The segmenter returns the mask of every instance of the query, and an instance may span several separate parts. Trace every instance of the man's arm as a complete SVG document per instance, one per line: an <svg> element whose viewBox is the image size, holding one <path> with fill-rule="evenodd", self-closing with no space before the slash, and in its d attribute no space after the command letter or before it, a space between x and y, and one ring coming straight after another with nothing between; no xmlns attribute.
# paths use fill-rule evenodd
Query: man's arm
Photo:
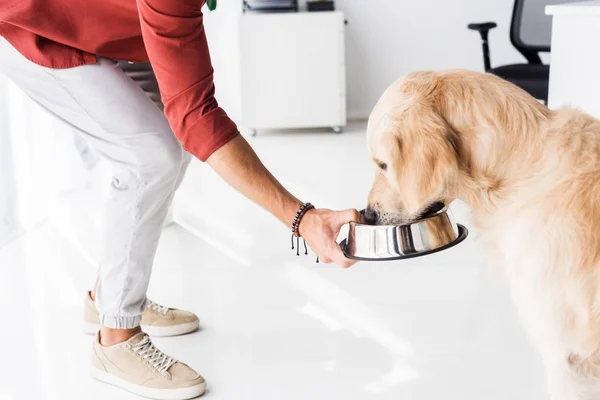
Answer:
<svg viewBox="0 0 600 400"><path fill-rule="evenodd" d="M214 151L239 134L235 124L218 104L215 98L214 75L203 22L202 6L205 2L201 0L136 0L140 17L141 30L145 46L159 85L165 114L175 135L187 151L202 161L206 160Z"/></svg>
<svg viewBox="0 0 600 400"><path fill-rule="evenodd" d="M207 161L214 170L234 188L273 214L282 222L290 227L295 214L302 203L288 192L267 170L243 137L239 135L235 125L218 105L214 97L213 70L204 29L201 7L205 3L200 0L137 0L142 33L147 51L159 84L167 118L175 134L185 149L202 161ZM307 212L300 223L300 233L324 263L334 261L345 268L353 263L346 259L335 241L342 225L352 220L358 220L359 216L355 209L341 212L320 209Z"/></svg>
<svg viewBox="0 0 600 400"><path fill-rule="evenodd" d="M250 146L242 136L238 136L217 150L208 158L207 162L227 183L250 199L270 212L287 226L291 227L294 216L302 204L299 200L287 191L272 175L265 167ZM336 242L341 226L351 221L360 221L360 214L355 210L348 210L339 212L323 209L314 209L306 213L300 224L300 233L324 263L334 262L343 267L350 267L354 262L345 257Z"/></svg>
<svg viewBox="0 0 600 400"><path fill-rule="evenodd" d="M265 167L245 139L240 135L219 149L208 158L207 162L228 184L251 200L260 205L271 213L284 224L291 227L294 216L303 203L286 190Z"/></svg>

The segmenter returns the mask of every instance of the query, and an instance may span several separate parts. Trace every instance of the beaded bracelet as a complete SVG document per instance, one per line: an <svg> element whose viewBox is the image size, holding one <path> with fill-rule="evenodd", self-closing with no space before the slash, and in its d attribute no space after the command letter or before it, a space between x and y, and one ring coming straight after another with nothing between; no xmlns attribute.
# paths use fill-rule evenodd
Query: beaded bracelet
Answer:
<svg viewBox="0 0 600 400"><path fill-rule="evenodd" d="M296 243L297 255L298 257L300 255L300 251L299 240L301 236L299 230L300 223L305 214L310 210L315 208L311 203L307 202L308 203L303 204L297 212L295 216L291 227L292 235L291 239L292 249L294 249L294 238L296 239ZM306 256L308 252L306 242L303 238L303 240L305 251Z"/></svg>
<svg viewBox="0 0 600 400"><path fill-rule="evenodd" d="M297 212L294 218L292 225L292 232L295 237L298 238L300 237L299 231L299 227L301 219L302 219L306 212L312 209L314 209L314 207L311 203L307 202L308 203L303 204Z"/></svg>

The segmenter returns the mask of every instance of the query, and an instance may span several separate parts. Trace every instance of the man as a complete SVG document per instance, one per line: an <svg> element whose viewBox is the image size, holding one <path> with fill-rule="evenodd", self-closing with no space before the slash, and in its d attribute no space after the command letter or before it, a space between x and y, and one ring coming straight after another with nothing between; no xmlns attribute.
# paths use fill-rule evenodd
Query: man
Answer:
<svg viewBox="0 0 600 400"><path fill-rule="evenodd" d="M90 331L99 328L93 347L92 370L96 378L144 396L160 399L186 399L204 393L205 381L193 369L158 350L143 330L160 336L188 333L198 327L198 318L192 313L161 306L146 299L146 292L162 225L174 193L182 179L190 159L189 153L208 164L233 187L269 211L290 228L302 203L285 189L266 169L214 98L213 74L201 14L202 0L4 0L0 6L0 63L0 69L36 102L74 127L99 154L113 164L114 170L106 212L105 249L99 270L97 286L86 299L85 321ZM342 224L360 218L356 210L337 212L321 209L308 211L300 221L299 231L323 262L335 262L345 267L351 265L334 241Z"/></svg>

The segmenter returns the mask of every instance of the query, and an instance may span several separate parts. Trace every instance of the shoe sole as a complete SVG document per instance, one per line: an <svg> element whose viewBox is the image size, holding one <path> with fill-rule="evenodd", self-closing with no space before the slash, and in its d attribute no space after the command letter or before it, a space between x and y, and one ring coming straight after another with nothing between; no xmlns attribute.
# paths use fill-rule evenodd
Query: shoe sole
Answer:
<svg viewBox="0 0 600 400"><path fill-rule="evenodd" d="M128 382L114 375L108 373L92 366L91 371L92 377L97 380L123 389L140 396L157 400L185 400L198 397L204 394L206 387L206 382L191 387L172 389L165 389L149 388Z"/></svg>
<svg viewBox="0 0 600 400"><path fill-rule="evenodd" d="M168 326L154 326L140 325L143 331L150 336L155 337L165 337L182 335L193 332L199 328L199 320L192 322L183 324ZM87 322L83 322L83 329L84 333L94 335L100 330L101 325Z"/></svg>
<svg viewBox="0 0 600 400"><path fill-rule="evenodd" d="M142 330L150 336L155 337L162 337L183 335L189 333L193 332L199 328L199 320L188 323L170 326L155 326L141 325Z"/></svg>

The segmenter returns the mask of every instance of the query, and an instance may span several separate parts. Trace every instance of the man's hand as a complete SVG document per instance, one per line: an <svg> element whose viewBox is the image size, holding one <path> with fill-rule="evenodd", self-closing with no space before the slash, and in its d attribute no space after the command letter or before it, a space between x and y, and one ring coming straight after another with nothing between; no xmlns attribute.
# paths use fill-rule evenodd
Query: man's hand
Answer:
<svg viewBox="0 0 600 400"><path fill-rule="evenodd" d="M300 221L299 232L322 262L327 263L333 262L346 269L356 263L357 261L346 258L340 248L336 240L343 225L352 221L361 222L361 215L357 210L353 209L342 211L334 211L326 209L313 209L308 211Z"/></svg>
<svg viewBox="0 0 600 400"><path fill-rule="evenodd" d="M239 135L220 148L209 157L208 163L228 184L270 212L287 226L291 227L295 215L303 203L287 191L269 172L243 137ZM356 262L346 258L336 242L341 226L351 221L360 221L360 214L355 210L349 210L338 212L325 209L312 209L305 214L300 223L300 233L323 262L327 263L334 262L339 265L346 268Z"/></svg>

